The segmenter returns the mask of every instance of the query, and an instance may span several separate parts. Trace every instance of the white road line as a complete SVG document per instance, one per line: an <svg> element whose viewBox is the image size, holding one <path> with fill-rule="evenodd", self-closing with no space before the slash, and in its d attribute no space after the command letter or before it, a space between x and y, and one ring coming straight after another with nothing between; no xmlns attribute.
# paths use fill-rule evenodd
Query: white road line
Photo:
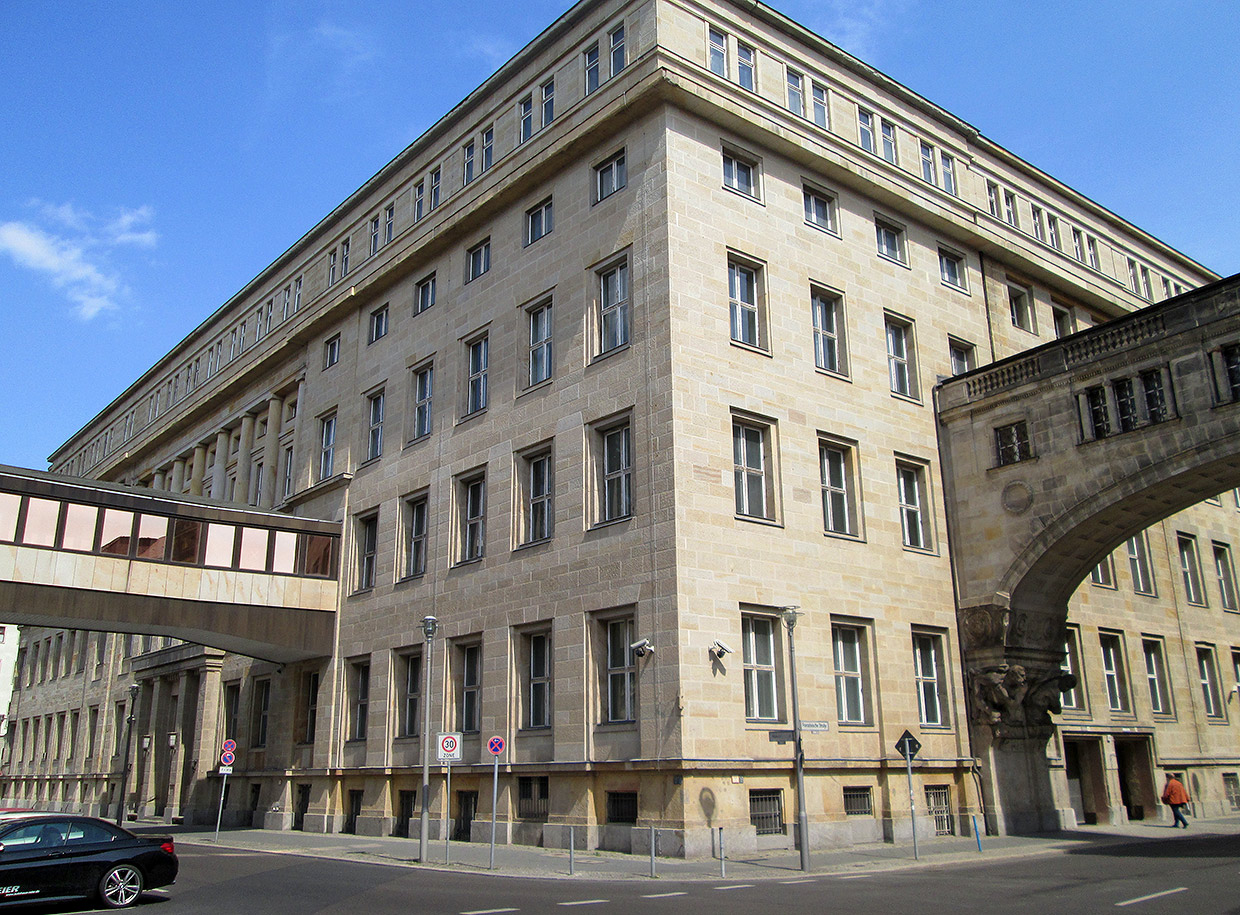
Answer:
<svg viewBox="0 0 1240 915"><path fill-rule="evenodd" d="M860 879L867 878L873 875L870 874L856 874L852 875L843 875L838 878L840 879Z"/></svg>
<svg viewBox="0 0 1240 915"><path fill-rule="evenodd" d="M516 908L494 908L496 909L477 910L459 913L462 915L499 915L499 913L510 913L520 911Z"/></svg>
<svg viewBox="0 0 1240 915"><path fill-rule="evenodd" d="M666 892L668 893L650 894L643 894L642 898L652 899L659 898L677 897L687 895L687 892Z"/></svg>
<svg viewBox="0 0 1240 915"><path fill-rule="evenodd" d="M558 905L563 906L576 906L607 903L610 900L604 899L591 899L589 900L583 900L559 902Z"/></svg>
<svg viewBox="0 0 1240 915"><path fill-rule="evenodd" d="M1124 901L1115 903L1115 907L1122 907L1186 891L1188 887L1180 887Z"/></svg>
<svg viewBox="0 0 1240 915"><path fill-rule="evenodd" d="M716 890L723 891L745 888L752 888L754 884L740 884L736 885L717 886L713 888Z"/></svg>
<svg viewBox="0 0 1240 915"><path fill-rule="evenodd" d="M789 885L806 884L816 882L812 879L798 879L796 880L792 880L780 881L781 884L785 885Z"/></svg>

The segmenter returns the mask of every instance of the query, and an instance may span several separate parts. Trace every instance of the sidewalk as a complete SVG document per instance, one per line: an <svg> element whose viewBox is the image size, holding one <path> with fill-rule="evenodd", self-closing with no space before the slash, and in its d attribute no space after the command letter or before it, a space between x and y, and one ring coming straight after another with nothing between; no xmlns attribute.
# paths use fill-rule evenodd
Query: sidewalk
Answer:
<svg viewBox="0 0 1240 915"><path fill-rule="evenodd" d="M919 861L915 861L911 844L868 844L839 849L810 849L812 874L856 874L910 867L989 862L1006 858L1081 852L1096 848L1151 841L1176 841L1200 835L1240 835L1240 816L1208 820L1192 820L1192 828L1183 832L1161 824L1132 823L1119 826L1087 827L1036 836L982 837L980 853L975 838L941 837L919 842ZM571 877L568 850L516 845L496 845L494 871L489 869L490 844L451 842L450 862L445 864L445 843L441 840L429 843L427 867L498 876L602 880L650 878L650 857L602 851L576 851ZM318 857L397 866L418 866L418 839L246 829L221 830L217 844L213 828L172 826L148 821L130 824L143 832L171 832L178 844ZM801 873L797 850L782 850L726 860L726 880L794 879ZM720 880L721 874L719 859L689 860L659 857L654 863L657 877L672 880Z"/></svg>

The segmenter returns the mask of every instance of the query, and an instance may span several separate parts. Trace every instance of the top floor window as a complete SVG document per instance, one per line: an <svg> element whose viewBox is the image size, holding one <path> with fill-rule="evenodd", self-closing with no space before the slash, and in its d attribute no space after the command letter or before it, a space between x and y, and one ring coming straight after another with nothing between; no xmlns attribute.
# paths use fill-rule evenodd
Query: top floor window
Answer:
<svg viewBox="0 0 1240 915"><path fill-rule="evenodd" d="M805 112L804 87L804 76L791 69L787 69L787 106L790 111L799 116L804 116Z"/></svg>
<svg viewBox="0 0 1240 915"><path fill-rule="evenodd" d="M611 75L613 77L620 73L626 65L625 30L623 23L609 32Z"/></svg>
<svg viewBox="0 0 1240 915"><path fill-rule="evenodd" d="M597 90L600 84L599 51L598 43L594 42L584 53L585 83L585 94L588 95Z"/></svg>
<svg viewBox="0 0 1240 915"><path fill-rule="evenodd" d="M727 35L714 28L709 28L708 64L711 71L720 76L726 78L728 74L727 55Z"/></svg>
<svg viewBox="0 0 1240 915"><path fill-rule="evenodd" d="M756 53L753 48L743 43L737 42L738 82L745 89L756 92Z"/></svg>

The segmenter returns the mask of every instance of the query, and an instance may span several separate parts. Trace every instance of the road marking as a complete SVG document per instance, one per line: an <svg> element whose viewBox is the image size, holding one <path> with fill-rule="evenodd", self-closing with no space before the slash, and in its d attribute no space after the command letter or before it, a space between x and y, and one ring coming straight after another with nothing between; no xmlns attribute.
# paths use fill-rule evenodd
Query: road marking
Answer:
<svg viewBox="0 0 1240 915"><path fill-rule="evenodd" d="M661 898L675 897L687 895L687 892L666 892L668 893L650 894L645 894L640 898L646 898L650 899Z"/></svg>
<svg viewBox="0 0 1240 915"><path fill-rule="evenodd" d="M860 879L867 878L873 875L869 874L855 874L853 875L841 875L838 879Z"/></svg>
<svg viewBox="0 0 1240 915"><path fill-rule="evenodd" d="M789 885L806 884L816 882L812 879L798 879L794 880L779 881L784 885Z"/></svg>
<svg viewBox="0 0 1240 915"><path fill-rule="evenodd" d="M516 908L494 908L496 909L477 910L459 913L462 915L499 915L499 913L510 913L520 911Z"/></svg>
<svg viewBox="0 0 1240 915"><path fill-rule="evenodd" d="M717 886L713 888L716 890L723 891L745 888L752 888L754 884L740 884L736 885Z"/></svg>
<svg viewBox="0 0 1240 915"><path fill-rule="evenodd" d="M1186 891L1188 887L1180 887L1136 898L1121 902L1115 903L1115 907L1122 907Z"/></svg>
<svg viewBox="0 0 1240 915"><path fill-rule="evenodd" d="M607 903L610 900L604 899L592 899L588 900L568 901L556 903L561 906L576 906Z"/></svg>

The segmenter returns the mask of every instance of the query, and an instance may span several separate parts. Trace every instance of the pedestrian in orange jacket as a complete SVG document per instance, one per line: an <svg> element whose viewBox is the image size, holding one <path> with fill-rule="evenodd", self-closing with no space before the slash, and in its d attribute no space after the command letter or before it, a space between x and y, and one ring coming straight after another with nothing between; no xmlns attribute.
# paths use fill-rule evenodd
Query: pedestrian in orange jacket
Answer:
<svg viewBox="0 0 1240 915"><path fill-rule="evenodd" d="M1188 823L1183 813L1189 802L1189 796L1182 782L1172 773L1167 773L1167 779L1161 800L1170 806L1174 817L1173 828L1188 828Z"/></svg>

